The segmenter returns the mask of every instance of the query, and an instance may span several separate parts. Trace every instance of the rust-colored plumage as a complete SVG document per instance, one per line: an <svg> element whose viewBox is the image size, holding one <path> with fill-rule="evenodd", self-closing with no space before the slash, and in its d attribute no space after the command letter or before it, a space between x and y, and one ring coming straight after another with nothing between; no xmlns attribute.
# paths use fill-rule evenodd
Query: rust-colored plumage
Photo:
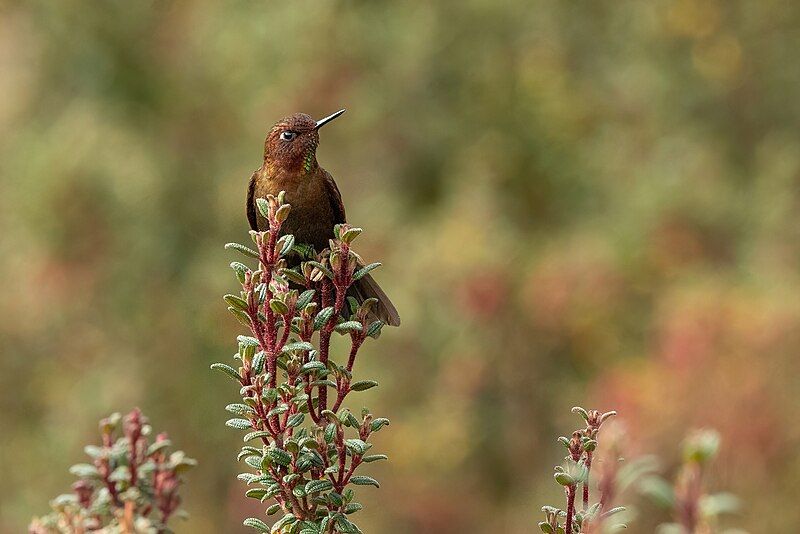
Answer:
<svg viewBox="0 0 800 534"><path fill-rule="evenodd" d="M331 174L319 165L316 158L316 149L319 143L318 131L321 126L342 114L343 110L318 121L305 114L298 113L278 121L272 128L265 140L263 165L252 174L249 185L247 203L247 214L251 229L264 231L267 227L267 222L259 213L255 204L256 199L286 191L286 199L292 206L288 219L283 223L282 231L294 235L297 242L312 245L318 252L328 247L329 239L333 238L333 225L346 222L345 209L337 186ZM352 295L360 302L373 297L379 300L375 309L375 317L392 326L399 326L400 319L394 305L368 273L351 287Z"/></svg>

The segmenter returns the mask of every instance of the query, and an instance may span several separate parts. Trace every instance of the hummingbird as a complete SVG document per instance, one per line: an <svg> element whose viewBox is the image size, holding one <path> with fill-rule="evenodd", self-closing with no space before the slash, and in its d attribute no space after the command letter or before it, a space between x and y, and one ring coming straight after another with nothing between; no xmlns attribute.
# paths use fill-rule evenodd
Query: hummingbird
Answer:
<svg viewBox="0 0 800 534"><path fill-rule="evenodd" d="M280 120L272 127L265 139L263 164L251 175L247 198L247 217L252 230L261 231L268 229L268 223L256 207L256 199L265 197L269 194L276 195L281 191L285 191L287 200L292 206L288 217L281 227L282 234L293 234L296 242L312 246L317 252L327 248L330 240L334 237L333 226L346 222L345 210L340 192L332 175L318 164L316 153L319 142L319 129L344 113L343 109L316 121L305 113L297 113ZM376 298L378 302L372 309L372 319L379 319L390 326L400 326L400 317L394 305L369 273L354 283L349 293L360 303L370 298Z"/></svg>

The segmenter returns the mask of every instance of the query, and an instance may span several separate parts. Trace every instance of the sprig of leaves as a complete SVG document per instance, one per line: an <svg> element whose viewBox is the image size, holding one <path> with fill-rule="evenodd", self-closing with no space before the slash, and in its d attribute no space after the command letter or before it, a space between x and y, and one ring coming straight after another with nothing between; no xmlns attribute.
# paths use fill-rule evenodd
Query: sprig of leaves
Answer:
<svg viewBox="0 0 800 534"><path fill-rule="evenodd" d="M603 413L596 410L587 410L580 407L576 407L571 410L582 417L586 426L575 430L569 438L562 436L557 439L566 449L567 453L563 463L554 467L554 480L565 489L566 505L564 509L548 506L541 508L546 517L538 525L541 531L547 534L579 534L601 532L608 519L625 510L625 507L611 507L610 491L601 491L601 498L595 503L590 503L590 477L594 456L598 446L599 431L604 422L617 414L613 411ZM582 487L582 506L578 499L578 490ZM612 528L624 528L624 524L614 524Z"/></svg>
<svg viewBox="0 0 800 534"><path fill-rule="evenodd" d="M372 454L371 435L390 423L386 418L376 418L365 407L358 417L343 405L349 394L377 387L375 380L353 380L353 370L358 351L368 337L378 338L383 322L370 320L375 298L360 303L346 294L352 284L380 264L363 265L361 259L350 247L362 230L345 224L335 226L330 248L316 254L304 244L296 244L292 235L281 235L281 227L291 209L283 193L256 200L258 210L268 222L269 230L250 233L255 249L231 242L225 247L242 253L248 261L259 260L253 269L240 261L230 264L242 289L224 298L232 315L249 330L247 336L239 336L234 365L215 363L211 367L239 383L241 401L226 406L233 416L225 425L247 433L237 458L247 467L238 477L247 484L245 496L270 504L266 516L281 515L271 526L263 518L245 518L244 524L260 532L312 534L362 532L350 518L363 507L355 499L354 486L379 486L377 479L356 472L362 464L386 459L386 455ZM338 358L331 351L331 338L334 333L349 338L350 350Z"/></svg>
<svg viewBox="0 0 800 534"><path fill-rule="evenodd" d="M181 499L178 493L183 473L196 465L196 461L188 457L181 451L170 452L173 446L165 433L159 434L151 441L152 428L139 410L135 409L124 417L116 413L100 421L101 445L88 445L84 450L89 457L89 462L73 465L69 471L79 479L72 486L73 492L59 496L51 502L52 513L33 520L29 528L30 534L56 534L94 531L115 532L139 532L157 534L171 533L168 523L171 518L185 515L179 508Z"/></svg>

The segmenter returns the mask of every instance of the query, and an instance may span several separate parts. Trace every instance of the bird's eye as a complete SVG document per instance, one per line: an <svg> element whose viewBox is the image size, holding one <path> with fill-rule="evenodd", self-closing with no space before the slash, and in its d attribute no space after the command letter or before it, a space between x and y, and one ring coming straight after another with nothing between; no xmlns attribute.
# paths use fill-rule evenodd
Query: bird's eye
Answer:
<svg viewBox="0 0 800 534"><path fill-rule="evenodd" d="M287 141L291 141L297 137L297 133L292 131L285 131L280 134L281 141L282 140Z"/></svg>

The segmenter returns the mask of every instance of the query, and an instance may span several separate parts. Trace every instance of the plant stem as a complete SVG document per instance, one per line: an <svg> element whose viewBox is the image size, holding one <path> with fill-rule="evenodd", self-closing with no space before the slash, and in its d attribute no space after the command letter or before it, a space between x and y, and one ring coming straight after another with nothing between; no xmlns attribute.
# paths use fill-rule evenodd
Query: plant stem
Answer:
<svg viewBox="0 0 800 534"><path fill-rule="evenodd" d="M587 474L585 482L583 484L583 509L584 511L588 510L590 493L589 484L591 470L592 460L592 452L587 450L586 457L586 462Z"/></svg>
<svg viewBox="0 0 800 534"><path fill-rule="evenodd" d="M572 534L572 526L575 508L575 496L576 492L577 484L572 485L567 487L568 498L567 507L567 513L565 525L565 534Z"/></svg>

